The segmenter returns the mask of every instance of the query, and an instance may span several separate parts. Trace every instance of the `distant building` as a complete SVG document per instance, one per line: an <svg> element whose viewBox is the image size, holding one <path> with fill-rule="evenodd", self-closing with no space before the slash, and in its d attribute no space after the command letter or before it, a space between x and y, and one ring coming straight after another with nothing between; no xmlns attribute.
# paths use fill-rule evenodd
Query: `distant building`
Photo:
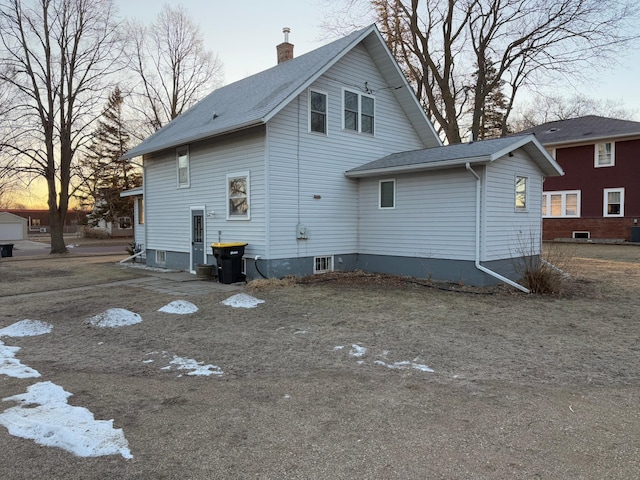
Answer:
<svg viewBox="0 0 640 480"><path fill-rule="evenodd" d="M2 212L7 212L23 218L27 220L27 231L28 235L43 233L50 233L50 217L49 210L44 209L40 210L24 209L3 209ZM73 210L69 210L66 217L63 229L63 233L77 233L82 225L86 225L87 216L91 211Z"/></svg>
<svg viewBox="0 0 640 480"><path fill-rule="evenodd" d="M544 182L542 207L543 219L543 240L550 240L568 238L619 240L640 242L640 183L640 122L629 121L597 116L587 116L561 121L550 122L525 130L521 134L534 134L565 171L564 177L548 177Z"/></svg>

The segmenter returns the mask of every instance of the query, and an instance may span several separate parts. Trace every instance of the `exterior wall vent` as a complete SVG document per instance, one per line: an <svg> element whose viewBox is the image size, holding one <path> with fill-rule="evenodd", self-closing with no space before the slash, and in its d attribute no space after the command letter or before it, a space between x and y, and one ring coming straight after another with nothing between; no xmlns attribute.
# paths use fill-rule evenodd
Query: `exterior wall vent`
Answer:
<svg viewBox="0 0 640 480"><path fill-rule="evenodd" d="M159 264L166 264L166 251L160 250L156 250L156 263Z"/></svg>
<svg viewBox="0 0 640 480"><path fill-rule="evenodd" d="M573 239L590 239L590 232L588 231L573 231L572 236Z"/></svg>

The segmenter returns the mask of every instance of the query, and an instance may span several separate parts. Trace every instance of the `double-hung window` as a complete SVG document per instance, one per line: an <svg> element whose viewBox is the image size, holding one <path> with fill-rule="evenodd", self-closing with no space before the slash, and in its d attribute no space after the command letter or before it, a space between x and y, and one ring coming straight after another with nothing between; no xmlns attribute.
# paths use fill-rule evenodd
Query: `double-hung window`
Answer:
<svg viewBox="0 0 640 480"><path fill-rule="evenodd" d="M604 200L603 217L624 217L624 188L610 188L608 189L604 189Z"/></svg>
<svg viewBox="0 0 640 480"><path fill-rule="evenodd" d="M190 183L189 160L189 151L188 147L181 147L176 150L177 176L177 184L178 188L184 188L189 187Z"/></svg>
<svg viewBox="0 0 640 480"><path fill-rule="evenodd" d="M226 191L228 200L227 217L228 220L246 220L250 219L250 183L249 172L244 172L240 173L227 175L227 187Z"/></svg>
<svg viewBox="0 0 640 480"><path fill-rule="evenodd" d="M610 167L615 165L615 144L611 142L605 143L599 143L595 145L594 160L594 167Z"/></svg>
<svg viewBox="0 0 640 480"><path fill-rule="evenodd" d="M527 191L528 177L522 176L516 176L515 183L515 210L517 211L526 212L528 207L527 204Z"/></svg>
<svg viewBox="0 0 640 480"><path fill-rule="evenodd" d="M580 212L581 194L580 190L576 190L572 191L565 191L543 192L542 203L542 213L543 217L551 218L556 217L580 217Z"/></svg>
<svg viewBox="0 0 640 480"><path fill-rule="evenodd" d="M348 90L343 90L343 129L363 133L374 134L375 126L375 102L374 97L360 93Z"/></svg>
<svg viewBox="0 0 640 480"><path fill-rule="evenodd" d="M327 94L318 91L310 90L309 93L309 131L327 135Z"/></svg>

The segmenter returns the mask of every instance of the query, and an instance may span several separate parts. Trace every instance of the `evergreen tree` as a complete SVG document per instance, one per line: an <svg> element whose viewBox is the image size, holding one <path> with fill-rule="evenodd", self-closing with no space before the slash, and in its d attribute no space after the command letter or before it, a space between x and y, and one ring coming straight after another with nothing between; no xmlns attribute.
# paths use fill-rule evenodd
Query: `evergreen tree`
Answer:
<svg viewBox="0 0 640 480"><path fill-rule="evenodd" d="M495 85L484 97L484 101L482 106L478 134L478 139L488 139L501 137L506 130L502 128L505 121L507 106L507 100L503 90L505 84L504 80L498 79L495 64L491 62L487 62L485 69L485 85Z"/></svg>
<svg viewBox="0 0 640 480"><path fill-rule="evenodd" d="M127 131L123 115L123 104L124 100L120 90L117 86L108 99L108 103L97 123L97 127L93 134L86 153L81 162L81 169L83 182L76 195L84 207L93 206L93 211L88 220L89 226L97 226L101 220L108 222L116 222L119 216L133 218L133 198L119 198L122 191L142 185L142 175L130 162L120 158L129 148L130 136Z"/></svg>

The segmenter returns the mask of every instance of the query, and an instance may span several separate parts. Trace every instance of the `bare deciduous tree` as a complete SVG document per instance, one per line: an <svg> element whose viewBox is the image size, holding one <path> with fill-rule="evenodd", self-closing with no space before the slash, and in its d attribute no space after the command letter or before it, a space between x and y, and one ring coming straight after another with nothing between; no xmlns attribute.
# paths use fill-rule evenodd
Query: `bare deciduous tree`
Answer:
<svg viewBox="0 0 640 480"><path fill-rule="evenodd" d="M15 101L6 119L7 135L2 144L3 165L12 160L11 170L44 177L47 183L51 231L51 253L67 252L63 236L63 226L68 209L72 176L72 166L78 150L86 140L88 128L99 113L99 106L109 77L116 69L122 54L112 0L0 0L0 63L7 68L0 70L0 80L8 85Z"/></svg>
<svg viewBox="0 0 640 480"><path fill-rule="evenodd" d="M638 19L638 7L633 0L347 0L349 5L360 5L364 1L372 4L373 19L378 23L392 52L412 82L427 111L449 143L460 142L466 127L475 139L481 131L486 101L498 89L503 89L506 102L502 125L504 134L517 94L526 86L543 78L579 77L581 72L612 63L619 51L638 38L634 26Z"/></svg>
<svg viewBox="0 0 640 480"><path fill-rule="evenodd" d="M201 32L182 6L172 7L166 3L152 26L134 25L130 27L133 36L134 52L134 69L139 80L138 84L133 87L133 97L137 99L133 107L141 118L146 129L142 136L152 133L179 115L222 83L222 62L210 51L205 48Z"/></svg>

